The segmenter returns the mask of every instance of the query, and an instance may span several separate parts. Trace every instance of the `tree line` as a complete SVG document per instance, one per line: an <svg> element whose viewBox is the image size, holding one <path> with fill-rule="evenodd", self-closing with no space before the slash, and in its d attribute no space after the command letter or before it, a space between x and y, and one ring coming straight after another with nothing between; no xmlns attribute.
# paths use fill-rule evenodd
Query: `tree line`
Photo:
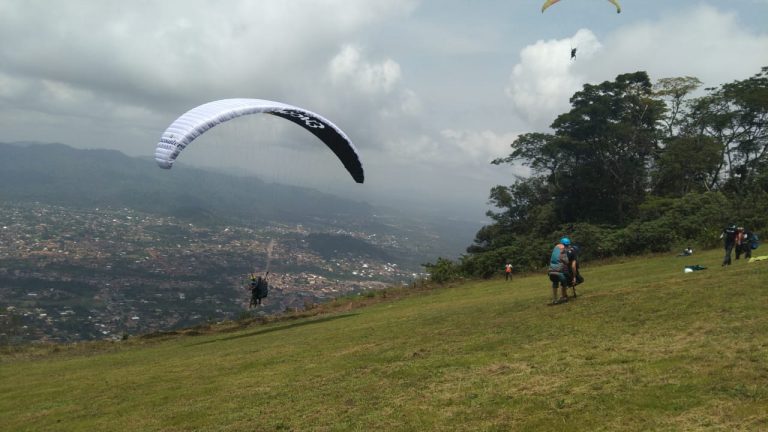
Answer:
<svg viewBox="0 0 768 432"><path fill-rule="evenodd" d="M491 161L495 164L530 168L530 177L512 175L512 184L493 186L489 198L491 223L481 228L466 253L456 261L442 258L424 265L436 280L447 280L457 276L488 277L498 273L508 261L519 271L542 268L555 241L565 234L581 245L583 259L668 251L690 245L714 247L725 224L736 223L760 233L768 224L768 66L754 76L701 91L702 82L694 77L663 78L653 83L645 71L628 73L596 85L587 84L570 98L571 110L558 116L551 125L552 133L523 133L512 144L509 156Z"/></svg>

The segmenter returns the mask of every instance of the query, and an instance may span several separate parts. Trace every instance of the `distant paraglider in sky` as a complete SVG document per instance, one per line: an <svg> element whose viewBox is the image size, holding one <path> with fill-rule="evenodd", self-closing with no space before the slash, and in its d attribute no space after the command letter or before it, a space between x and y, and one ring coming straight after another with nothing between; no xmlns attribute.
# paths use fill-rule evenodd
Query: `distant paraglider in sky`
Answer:
<svg viewBox="0 0 768 432"><path fill-rule="evenodd" d="M559 2L561 0L548 0L543 3L542 8L542 10L541 8L542 13L548 8L554 4ZM611 3L616 6L617 13L621 13L621 7L618 1L619 0L607 0Z"/></svg>
<svg viewBox="0 0 768 432"><path fill-rule="evenodd" d="M174 121L162 135L155 152L155 160L161 168L170 169L181 151L199 136L215 126L238 117L252 114L265 113L284 118L306 129L322 141L333 151L356 182L364 183L364 171L355 147L345 133L330 121L315 113L301 108L278 102L258 99L225 99L206 103L190 110Z"/></svg>

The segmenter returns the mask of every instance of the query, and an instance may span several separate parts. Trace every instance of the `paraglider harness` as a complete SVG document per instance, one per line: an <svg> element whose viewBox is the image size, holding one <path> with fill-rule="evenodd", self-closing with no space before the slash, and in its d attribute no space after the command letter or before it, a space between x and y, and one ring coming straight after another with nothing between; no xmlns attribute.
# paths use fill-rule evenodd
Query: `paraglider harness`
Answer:
<svg viewBox="0 0 768 432"><path fill-rule="evenodd" d="M262 299L268 297L269 288L267 280L268 272L263 277L259 276L257 277L253 274L251 274L250 290L252 295L250 302L249 307L253 307L255 305L260 305Z"/></svg>

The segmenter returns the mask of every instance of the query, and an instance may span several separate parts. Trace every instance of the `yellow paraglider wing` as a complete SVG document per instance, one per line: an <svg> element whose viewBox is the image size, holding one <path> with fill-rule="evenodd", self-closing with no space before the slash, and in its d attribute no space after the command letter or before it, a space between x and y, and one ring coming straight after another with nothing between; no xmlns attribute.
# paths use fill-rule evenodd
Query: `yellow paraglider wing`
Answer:
<svg viewBox="0 0 768 432"><path fill-rule="evenodd" d="M610 2L616 6L617 12L617 13L621 13L621 7L618 1L619 0L609 0Z"/></svg>
<svg viewBox="0 0 768 432"><path fill-rule="evenodd" d="M542 13L548 8L552 5L560 1L561 0L548 0L544 2L544 3L541 10Z"/></svg>

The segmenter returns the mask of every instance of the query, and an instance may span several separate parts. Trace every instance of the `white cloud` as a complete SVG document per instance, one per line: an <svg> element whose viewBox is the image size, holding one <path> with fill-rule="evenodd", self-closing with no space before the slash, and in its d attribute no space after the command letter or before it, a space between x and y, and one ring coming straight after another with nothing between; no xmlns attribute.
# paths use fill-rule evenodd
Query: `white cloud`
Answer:
<svg viewBox="0 0 768 432"><path fill-rule="evenodd" d="M441 136L449 144L449 148L456 153L453 162L457 165L470 161L475 164L480 166L484 166L488 165L490 161L496 158L505 156L511 151L510 144L517 138L517 134L511 133L497 133L489 130L477 131L447 129L440 132Z"/></svg>
<svg viewBox="0 0 768 432"><path fill-rule="evenodd" d="M598 53L602 46L593 33L586 29L580 29L573 37L559 40L539 41L524 48L521 53L521 61L513 69L506 91L519 115L539 130L553 121L553 114L567 110L569 97L582 86L586 77L574 71L575 62L588 61ZM571 59L570 53L573 48L578 49L576 59Z"/></svg>
<svg viewBox="0 0 768 432"><path fill-rule="evenodd" d="M352 94L336 107L335 88L325 85L328 62L347 39L352 41L359 32L391 19L409 15L418 1L402 0L351 3L344 0L293 0L289 2L213 1L195 0L138 3L115 0L74 0L62 4L31 0L23 2L0 0L0 39L15 42L0 44L0 115L21 120L5 131L4 140L22 139L55 140L79 146L120 148L132 155L148 153L145 148L136 146L137 136L118 135L108 142L87 131L100 122L104 127L129 128L144 135L138 141L152 144L167 124L186 109L210 100L232 97L250 97L279 100L309 108L335 119L348 120L339 113L353 111L369 97L364 92L391 93L393 107L394 112L412 112L420 107L416 94L399 92L400 64L388 58L381 62L365 62L352 51L349 65L359 94ZM61 121L52 121L53 116L65 116L70 127L61 127ZM35 130L36 138L26 138Z"/></svg>
<svg viewBox="0 0 768 432"><path fill-rule="evenodd" d="M366 148L379 148L393 142L406 142L417 143L422 140L420 126L417 119L423 109L421 99L416 92L404 86L400 65L393 59L389 58L370 60L363 49L351 44L346 44L328 61L327 72L327 80L333 93L332 103L334 117L342 124L349 125L344 129L356 142L364 139ZM422 148L418 145L409 144L403 151L409 153L415 148Z"/></svg>
<svg viewBox="0 0 768 432"><path fill-rule="evenodd" d="M360 49L351 45L345 45L329 64L329 73L333 84L351 85L361 92L369 94L384 93L390 93L401 78L401 72L400 65L392 59L386 59L378 63L371 63L363 60Z"/></svg>
<svg viewBox="0 0 768 432"><path fill-rule="evenodd" d="M406 89L401 93L400 97L400 101L399 110L406 115L413 116L417 115L421 113L423 109L422 103L418 95L412 90Z"/></svg>
<svg viewBox="0 0 768 432"><path fill-rule="evenodd" d="M104 98L174 109L181 103L190 103L219 97L299 94L323 73L324 63L341 41L376 23L410 13L417 2L410 0L396 0L384 2L349 2L342 0L295 0L288 2L229 1L224 3L199 0L174 2L72 1L59 5L48 2L31 0L20 3L0 0L0 39L15 42L0 45L0 66L7 75L19 78L57 81L71 86L90 90Z"/></svg>
<svg viewBox="0 0 768 432"><path fill-rule="evenodd" d="M542 130L560 114L569 110L569 98L585 84L613 80L617 75L641 70L648 72L652 80L675 76L697 76L708 86L715 86L738 79L744 79L758 72L762 66L768 65L768 34L751 32L742 26L734 13L723 12L711 6L701 5L665 17L661 20L641 22L625 26L599 40L591 30L582 29L570 38L537 42L524 48L520 55L520 62L513 68L506 92L519 116L528 122L533 130ZM579 49L575 61L570 60L568 54L571 44Z"/></svg>
<svg viewBox="0 0 768 432"><path fill-rule="evenodd" d="M744 79L758 72L762 66L768 65L768 33L764 30L760 33L751 32L739 22L738 16L732 12L724 12L712 6L703 5L680 11L657 22L643 22L628 26L607 37L604 42L606 47L593 66L589 66L592 79L610 79L620 73L647 70L652 79L675 76L697 76L709 86L715 86L738 79Z"/></svg>
<svg viewBox="0 0 768 432"><path fill-rule="evenodd" d="M386 149L391 155L395 155L399 160L417 164L428 164L442 167L446 169L457 169L463 166L467 172L478 169L485 169L493 159L506 156L510 150L510 145L518 135L511 133L498 133L488 130L478 131L466 130L444 129L436 136L424 134L417 137L406 137L395 140L388 141Z"/></svg>

